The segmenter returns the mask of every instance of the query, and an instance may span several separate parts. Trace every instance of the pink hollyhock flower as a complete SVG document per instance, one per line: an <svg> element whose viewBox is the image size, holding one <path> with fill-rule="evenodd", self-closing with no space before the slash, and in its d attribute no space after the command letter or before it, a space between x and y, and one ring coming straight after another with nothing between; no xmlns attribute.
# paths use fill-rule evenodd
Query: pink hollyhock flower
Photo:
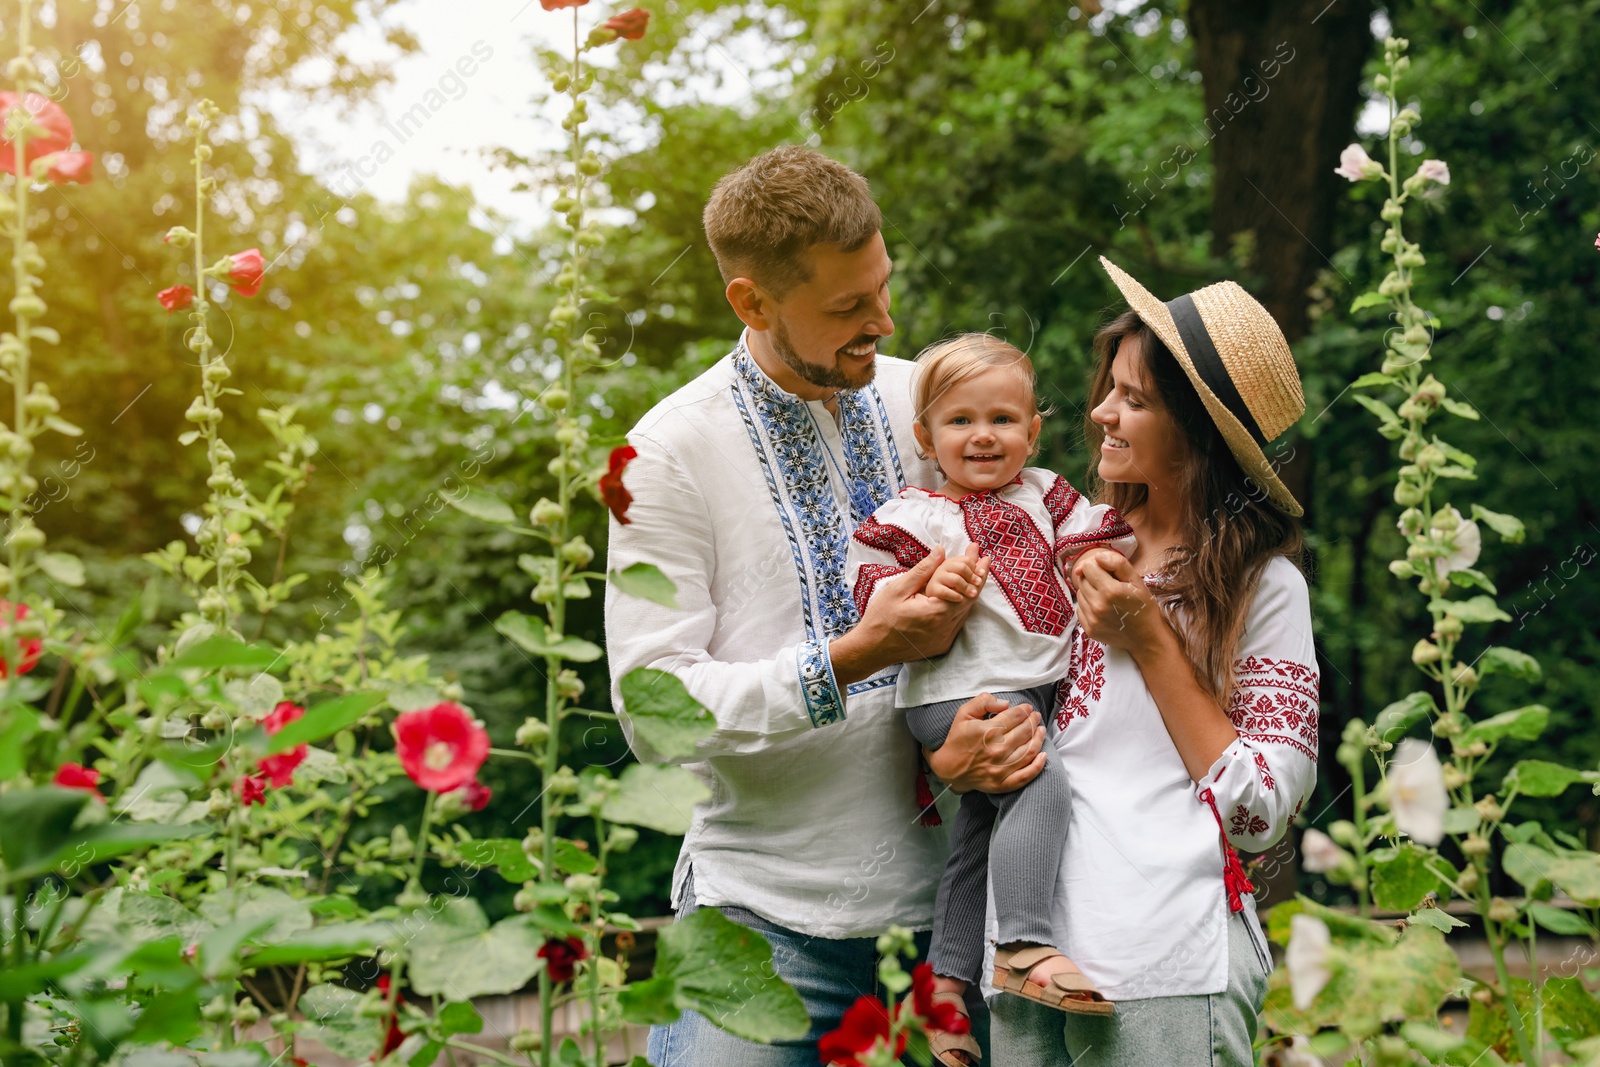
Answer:
<svg viewBox="0 0 1600 1067"><path fill-rule="evenodd" d="M486 730L456 703L444 702L427 709L404 713L397 718L393 726L397 754L407 775L421 788L435 792L450 792L474 780L479 769L487 757L490 744Z"/></svg>
<svg viewBox="0 0 1600 1067"><path fill-rule="evenodd" d="M537 953L538 957L547 960L547 969L552 981L556 983L570 982L573 977L576 963L587 958L590 954L584 942L580 937L573 936L563 939L549 938Z"/></svg>
<svg viewBox="0 0 1600 1067"><path fill-rule="evenodd" d="M56 153L46 158L48 166L45 177L47 181L57 184L68 182L87 185L92 179L93 153L78 151Z"/></svg>
<svg viewBox="0 0 1600 1067"><path fill-rule="evenodd" d="M284 701L277 704L273 710L262 720L262 725L267 735L275 735L285 726L303 717L305 708L288 701Z"/></svg>
<svg viewBox="0 0 1600 1067"><path fill-rule="evenodd" d="M234 789L246 807L256 804L264 804L266 780L262 776L254 774L247 774L235 780Z"/></svg>
<svg viewBox="0 0 1600 1067"><path fill-rule="evenodd" d="M629 40L637 40L643 37L650 18L650 13L643 9L635 8L613 16L602 23L602 28L611 31L619 37Z"/></svg>
<svg viewBox="0 0 1600 1067"><path fill-rule="evenodd" d="M1441 185L1450 185L1450 172L1446 162L1438 159L1427 159L1420 165L1417 172L1418 176Z"/></svg>
<svg viewBox="0 0 1600 1067"><path fill-rule="evenodd" d="M255 296L261 285L265 267L263 257L259 249L253 248L233 254L229 257L227 272L222 279L241 296L249 298Z"/></svg>
<svg viewBox="0 0 1600 1067"><path fill-rule="evenodd" d="M18 675L29 672L38 664L42 651L42 638L17 639L16 646L19 655L15 670ZM19 622L27 617L29 610L27 604L19 603L14 605L8 600L0 599L0 624ZM0 653L0 678L11 677L11 667L8 658Z"/></svg>
<svg viewBox="0 0 1600 1067"><path fill-rule="evenodd" d="M1600 251L1600 234L1597 234L1595 242L1595 248Z"/></svg>
<svg viewBox="0 0 1600 1067"><path fill-rule="evenodd" d="M1344 149L1340 157L1340 165L1334 172L1352 182L1377 178L1383 175L1382 166L1370 158L1359 144L1351 144Z"/></svg>
<svg viewBox="0 0 1600 1067"><path fill-rule="evenodd" d="M627 465L638 456L633 446L625 445L613 449L609 456L609 470L598 479L599 490L605 504L619 523L625 525L631 522L625 515L632 501L631 495L624 485L622 475Z"/></svg>
<svg viewBox="0 0 1600 1067"><path fill-rule="evenodd" d="M52 779L52 784L65 788L82 790L90 793L98 799L102 799L97 787L100 779L100 772L76 763L65 763L58 768Z"/></svg>
<svg viewBox="0 0 1600 1067"><path fill-rule="evenodd" d="M158 299L163 307L170 312L185 309L193 305L194 292L188 285L176 285L158 292Z"/></svg>
<svg viewBox="0 0 1600 1067"><path fill-rule="evenodd" d="M27 174L35 160L70 149L74 138L72 123L65 112L58 104L41 94L29 93L20 98L15 92L0 92L0 172L17 174L15 163L15 145L6 134L8 127L6 119L11 110L20 106L30 112L33 124L43 128L43 132L34 131L29 133L24 143L23 176Z"/></svg>

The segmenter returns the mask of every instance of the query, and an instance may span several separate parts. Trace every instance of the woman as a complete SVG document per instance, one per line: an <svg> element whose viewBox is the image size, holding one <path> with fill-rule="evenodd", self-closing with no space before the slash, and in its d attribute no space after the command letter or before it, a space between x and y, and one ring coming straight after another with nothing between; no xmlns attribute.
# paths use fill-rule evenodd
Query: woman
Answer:
<svg viewBox="0 0 1600 1067"><path fill-rule="evenodd" d="M1073 784L1073 807L1053 917L1061 947L1117 1007L1111 1019L1064 1015L1017 997L998 997L993 1004L994 1061L1003 1065L1063 1064L1088 1067L1247 1065L1271 962L1235 848L1261 852L1283 837L1314 785L1318 691L1307 586L1295 562L1302 551L1298 506L1262 450L1301 416L1305 405L1291 352L1271 315L1235 283L1224 281L1163 304L1113 264L1100 260L1132 307L1098 333L1088 429L1098 498L1124 514L1139 543L1130 559L1099 551L1073 567L1082 626L1053 720L1053 741Z"/></svg>

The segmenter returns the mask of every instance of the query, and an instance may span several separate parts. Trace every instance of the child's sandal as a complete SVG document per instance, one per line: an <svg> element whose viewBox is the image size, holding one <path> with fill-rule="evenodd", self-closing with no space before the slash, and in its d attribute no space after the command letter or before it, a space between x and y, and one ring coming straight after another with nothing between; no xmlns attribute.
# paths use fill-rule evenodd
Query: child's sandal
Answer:
<svg viewBox="0 0 1600 1067"><path fill-rule="evenodd" d="M1068 1013L1102 1016L1113 1015L1114 1007L1086 976L1076 971L1053 974L1044 986L1029 981L1028 975L1040 963L1063 954L1047 946L1036 946L1012 951L997 948L995 956L994 984L1000 991L1024 997Z"/></svg>
<svg viewBox="0 0 1600 1067"><path fill-rule="evenodd" d="M957 1035L943 1031L931 1031L929 1035L931 1050L936 1060L947 1067L967 1067L978 1064L982 1058L981 1048L970 1033ZM932 999L934 1004L947 1003L952 1005L963 1018L969 1018L963 996L951 990L934 992ZM966 1053L968 1058L965 1062L947 1055L956 1052Z"/></svg>

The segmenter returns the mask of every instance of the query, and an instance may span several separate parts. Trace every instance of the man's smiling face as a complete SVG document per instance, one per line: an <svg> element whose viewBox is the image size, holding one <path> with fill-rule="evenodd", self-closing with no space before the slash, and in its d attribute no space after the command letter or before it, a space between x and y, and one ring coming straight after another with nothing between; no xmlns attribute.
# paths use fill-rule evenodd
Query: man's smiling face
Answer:
<svg viewBox="0 0 1600 1067"><path fill-rule="evenodd" d="M875 234L860 248L849 253L833 245L814 246L805 253L810 265L810 280L793 287L782 299L770 305L770 330L756 336L765 341L774 357L811 390L795 389L793 383L781 381L777 383L801 396L819 389L855 389L869 384L875 375L876 341L895 332L889 312L891 263L881 234Z"/></svg>

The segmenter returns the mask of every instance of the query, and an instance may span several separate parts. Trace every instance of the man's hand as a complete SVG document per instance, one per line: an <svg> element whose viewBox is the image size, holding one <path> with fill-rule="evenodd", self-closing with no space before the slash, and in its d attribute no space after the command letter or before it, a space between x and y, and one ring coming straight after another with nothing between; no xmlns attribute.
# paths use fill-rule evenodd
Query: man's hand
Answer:
<svg viewBox="0 0 1600 1067"><path fill-rule="evenodd" d="M974 790L992 794L1012 792L1029 782L1043 770L1048 755L1044 751L1045 735L1040 712L1026 704L1009 705L986 692L965 703L958 711L945 741L936 751L925 752L932 772L958 794Z"/></svg>
<svg viewBox="0 0 1600 1067"><path fill-rule="evenodd" d="M953 581L959 581L965 589L954 601L927 594L931 578L947 561L943 548L936 548L909 571L888 582L871 598L864 616L852 631L830 642L829 649L836 681L842 686L858 681L894 664L930 658L947 651L966 618L988 574L989 562L972 546L964 556L951 560Z"/></svg>
<svg viewBox="0 0 1600 1067"><path fill-rule="evenodd" d="M1137 655L1171 635L1170 627L1143 579L1125 557L1111 551L1094 551L1080 558L1073 566L1074 583L1077 590L1079 623L1086 635L1108 646L1120 648Z"/></svg>

